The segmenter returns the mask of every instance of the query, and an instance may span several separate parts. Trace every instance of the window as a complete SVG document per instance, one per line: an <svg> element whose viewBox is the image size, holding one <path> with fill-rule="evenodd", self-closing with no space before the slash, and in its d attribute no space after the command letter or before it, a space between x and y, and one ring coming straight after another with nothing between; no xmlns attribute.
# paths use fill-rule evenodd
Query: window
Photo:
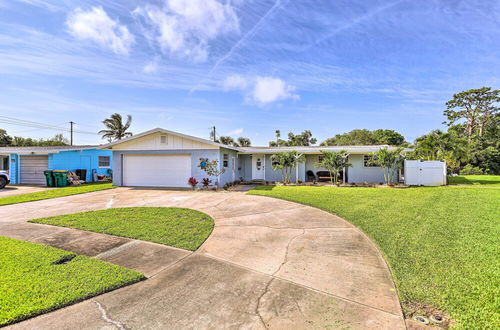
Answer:
<svg viewBox="0 0 500 330"><path fill-rule="evenodd" d="M167 144L168 142L167 136L165 135L161 135L160 138L160 143L163 144Z"/></svg>
<svg viewBox="0 0 500 330"><path fill-rule="evenodd" d="M364 167L378 167L374 162L374 156L370 155L364 155Z"/></svg>
<svg viewBox="0 0 500 330"><path fill-rule="evenodd" d="M324 155L318 155L318 162L322 162L324 159Z"/></svg>
<svg viewBox="0 0 500 330"><path fill-rule="evenodd" d="M98 161L98 166L101 168L109 168L110 166L110 157L108 156L99 156Z"/></svg>
<svg viewBox="0 0 500 330"><path fill-rule="evenodd" d="M227 168L228 166L228 154L223 154L223 167Z"/></svg>

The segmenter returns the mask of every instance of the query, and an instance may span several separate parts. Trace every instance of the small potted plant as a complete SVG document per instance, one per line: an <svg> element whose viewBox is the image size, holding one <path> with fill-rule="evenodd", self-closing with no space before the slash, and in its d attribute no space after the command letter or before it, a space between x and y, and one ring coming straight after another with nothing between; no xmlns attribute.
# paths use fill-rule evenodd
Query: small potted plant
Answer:
<svg viewBox="0 0 500 330"><path fill-rule="evenodd" d="M198 182L196 178L192 177L191 176L188 180L188 184L191 185L192 189L195 190L197 185L198 185L199 182Z"/></svg>

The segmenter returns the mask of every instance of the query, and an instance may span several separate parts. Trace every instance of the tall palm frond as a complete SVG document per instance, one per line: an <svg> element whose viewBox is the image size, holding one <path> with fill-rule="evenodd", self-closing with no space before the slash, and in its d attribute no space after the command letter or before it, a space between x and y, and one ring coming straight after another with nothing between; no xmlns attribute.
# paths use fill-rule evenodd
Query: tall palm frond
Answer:
<svg viewBox="0 0 500 330"><path fill-rule="evenodd" d="M124 124L121 114L115 113L108 118L102 121L107 129L99 131L99 134L101 134L103 139L114 140L120 140L127 137L134 135L130 132L127 132L131 125L132 119L131 115L127 115L127 120Z"/></svg>

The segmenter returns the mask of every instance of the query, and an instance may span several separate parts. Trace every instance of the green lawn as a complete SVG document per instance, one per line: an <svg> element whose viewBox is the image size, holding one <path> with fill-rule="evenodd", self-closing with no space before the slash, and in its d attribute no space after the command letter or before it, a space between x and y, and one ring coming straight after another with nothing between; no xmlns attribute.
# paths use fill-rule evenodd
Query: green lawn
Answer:
<svg viewBox="0 0 500 330"><path fill-rule="evenodd" d="M0 236L0 327L15 322L62 307L122 286L139 281L145 278L142 274L97 259L84 256L78 256L70 252L43 245L17 240ZM70 260L66 263L56 264L63 260Z"/></svg>
<svg viewBox="0 0 500 330"><path fill-rule="evenodd" d="M448 183L451 185L485 185L500 186L500 175L467 175L465 176L448 177Z"/></svg>
<svg viewBox="0 0 500 330"><path fill-rule="evenodd" d="M260 186L249 192L253 194L275 197L314 206L339 215L365 231L380 247L391 267L405 311L409 315L411 303L430 304L451 314L457 328L479 329L496 328L500 323L500 189L490 187L460 186L409 188L405 189L383 188L361 188Z"/></svg>
<svg viewBox="0 0 500 330"><path fill-rule="evenodd" d="M52 189L44 191L37 192L24 194L5 197L0 198L0 206L5 205L48 199L67 196L91 192L114 188L111 183L106 183L104 184L89 184L78 186L74 186L59 188Z"/></svg>
<svg viewBox="0 0 500 330"><path fill-rule="evenodd" d="M206 239L210 234L214 225L213 219L204 213L192 209L157 207L138 207L134 208L118 208L65 215L30 220L30 222L42 223L52 225L75 228L90 231L115 235L159 243L193 251L197 249Z"/></svg>

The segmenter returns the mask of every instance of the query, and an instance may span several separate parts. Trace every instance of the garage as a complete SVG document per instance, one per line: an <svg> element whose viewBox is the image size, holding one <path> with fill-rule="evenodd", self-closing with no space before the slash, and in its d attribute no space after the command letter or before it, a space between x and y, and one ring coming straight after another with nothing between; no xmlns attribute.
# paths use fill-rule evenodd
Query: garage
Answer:
<svg viewBox="0 0 500 330"><path fill-rule="evenodd" d="M133 154L123 155L123 185L128 186L172 187L189 187L187 182L191 174L191 155L183 154L168 154L134 155Z"/></svg>
<svg viewBox="0 0 500 330"><path fill-rule="evenodd" d="M20 156L20 183L25 184L45 184L46 182L44 174L44 171L48 169L48 156Z"/></svg>

